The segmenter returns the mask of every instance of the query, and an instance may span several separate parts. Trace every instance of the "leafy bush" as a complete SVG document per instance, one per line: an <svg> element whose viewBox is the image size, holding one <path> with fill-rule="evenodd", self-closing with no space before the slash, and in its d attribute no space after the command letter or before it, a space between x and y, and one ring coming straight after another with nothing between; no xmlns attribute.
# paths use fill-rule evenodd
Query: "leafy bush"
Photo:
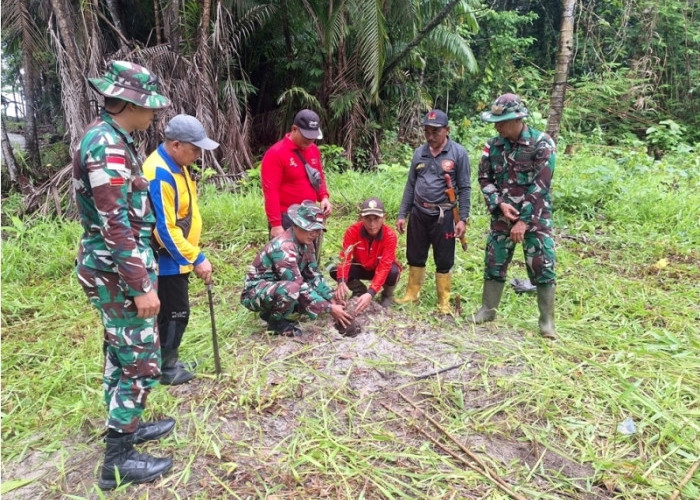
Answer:
<svg viewBox="0 0 700 500"><path fill-rule="evenodd" d="M332 171L337 172L343 172L350 169L352 167L352 163L347 156L347 153L343 147L333 144L324 144L318 146L321 153L324 170L326 172Z"/></svg>
<svg viewBox="0 0 700 500"><path fill-rule="evenodd" d="M670 119L660 121L658 125L647 128L646 133L646 140L651 150L657 154L662 155L667 152L673 151L680 152L689 152L693 149L684 142L685 134L685 128Z"/></svg>

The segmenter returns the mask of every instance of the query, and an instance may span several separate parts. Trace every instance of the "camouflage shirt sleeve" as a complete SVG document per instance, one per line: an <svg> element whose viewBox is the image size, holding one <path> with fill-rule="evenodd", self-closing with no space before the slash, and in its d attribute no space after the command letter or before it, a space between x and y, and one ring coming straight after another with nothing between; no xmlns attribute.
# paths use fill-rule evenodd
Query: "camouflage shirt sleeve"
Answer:
<svg viewBox="0 0 700 500"><path fill-rule="evenodd" d="M493 140L487 141L482 151L482 155L480 160L478 172L478 180L488 209L491 214L497 211L500 204L504 201L501 195L494 176L491 159L491 149L493 145Z"/></svg>
<svg viewBox="0 0 700 500"><path fill-rule="evenodd" d="M149 259L142 251L137 241L141 236L142 229L139 224L132 225L132 221L143 220L144 216L150 216L150 208L147 201L148 182L141 174L138 166L133 165L132 157L125 144L102 140L99 136L85 151L83 164L92 195L95 210L99 218L100 224L99 230L108 256L117 272L127 285L129 294L133 296L140 295L151 290L153 286L149 279L146 263ZM100 251L95 251L95 258L100 259Z"/></svg>

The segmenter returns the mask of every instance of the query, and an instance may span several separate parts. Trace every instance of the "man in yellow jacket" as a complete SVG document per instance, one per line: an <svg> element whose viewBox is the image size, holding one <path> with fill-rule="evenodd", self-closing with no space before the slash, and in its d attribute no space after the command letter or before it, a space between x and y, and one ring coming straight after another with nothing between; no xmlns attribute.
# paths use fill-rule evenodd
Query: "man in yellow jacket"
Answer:
<svg viewBox="0 0 700 500"><path fill-rule="evenodd" d="M156 218L155 237L158 249L158 293L161 303L158 324L162 358L161 383L165 385L178 385L189 381L195 376L179 360L179 349L190 315L188 284L191 271L208 284L211 280L212 266L199 246L202 222L197 200L196 184L190 175L189 166L201 157L202 150L212 150L218 147L218 143L208 138L202 124L193 116L181 114L171 119L165 130L165 140L147 159L143 167L144 174L149 181L149 193Z"/></svg>

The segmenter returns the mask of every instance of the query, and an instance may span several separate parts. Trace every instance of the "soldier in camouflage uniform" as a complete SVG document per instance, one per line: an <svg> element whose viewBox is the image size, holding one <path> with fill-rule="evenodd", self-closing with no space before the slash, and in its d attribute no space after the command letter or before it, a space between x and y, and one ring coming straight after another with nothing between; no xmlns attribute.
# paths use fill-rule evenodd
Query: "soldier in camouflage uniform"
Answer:
<svg viewBox="0 0 700 500"><path fill-rule="evenodd" d="M169 419L149 423L140 421L148 395L157 382L160 372L159 342L155 330L155 321L160 305L156 289L156 262L149 244L155 221L148 199L148 182L141 172L141 160L134 146L132 131L148 129L156 110L169 105L169 100L157 93L157 78L145 68L126 61L111 61L103 78L89 79L90 86L104 97L104 106L99 116L88 127L73 158L73 182L76 202L84 231L80 242L76 272L79 281L92 304L99 310L104 328L104 400L108 410L105 458L98 485L104 490L117 486L117 475L124 482L142 483L154 480L172 467L172 460L138 453L133 448L134 444L163 437L172 430L175 420Z"/></svg>
<svg viewBox="0 0 700 500"><path fill-rule="evenodd" d="M287 212L293 225L268 243L256 257L245 278L244 288L241 294L241 303L249 310L260 313L260 317L269 323L268 329L278 334L289 336L298 336L302 333L294 319L300 313L306 314L312 319L323 313L329 313L343 327L347 327L352 319L342 303L334 298L332 290L319 271L316 260L314 242L320 231L325 231L323 211L310 200L306 200L301 204L292 204Z"/></svg>
<svg viewBox="0 0 700 500"><path fill-rule="evenodd" d="M504 287L508 265L511 261L516 243L522 243L528 275L531 282L537 286L540 334L548 338L556 338L554 322L555 262L554 241L552 235L552 203L550 189L555 163L555 145L550 136L525 124L522 119L528 116L528 110L517 95L508 93L497 98L489 112L482 113L482 120L494 123L499 136L490 139L485 145L479 167L478 177L487 207L492 216L490 233L486 244L484 283L481 308L475 314L473 320L476 324L494 320Z"/></svg>

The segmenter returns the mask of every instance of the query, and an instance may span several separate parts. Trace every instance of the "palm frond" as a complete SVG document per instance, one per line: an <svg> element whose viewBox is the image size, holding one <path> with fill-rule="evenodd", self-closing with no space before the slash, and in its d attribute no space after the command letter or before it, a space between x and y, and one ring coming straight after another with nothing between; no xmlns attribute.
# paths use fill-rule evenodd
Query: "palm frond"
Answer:
<svg viewBox="0 0 700 500"><path fill-rule="evenodd" d="M475 72L477 69L476 59L469 45L465 39L457 33L448 29L443 26L437 26L423 43L429 44L434 51L461 64L470 72Z"/></svg>
<svg viewBox="0 0 700 500"><path fill-rule="evenodd" d="M358 9L355 13L355 24L360 27L357 34L357 50L365 83L367 84L372 100L376 102L385 61L385 49L387 40L386 21L381 9L383 3L378 0L361 0L357 5Z"/></svg>
<svg viewBox="0 0 700 500"><path fill-rule="evenodd" d="M38 26L32 14L36 14L27 1L19 0L4 0L2 6L2 14L1 18L2 34L3 39L20 39L24 49L31 53L38 54L43 51L48 50L48 44L44 35Z"/></svg>

